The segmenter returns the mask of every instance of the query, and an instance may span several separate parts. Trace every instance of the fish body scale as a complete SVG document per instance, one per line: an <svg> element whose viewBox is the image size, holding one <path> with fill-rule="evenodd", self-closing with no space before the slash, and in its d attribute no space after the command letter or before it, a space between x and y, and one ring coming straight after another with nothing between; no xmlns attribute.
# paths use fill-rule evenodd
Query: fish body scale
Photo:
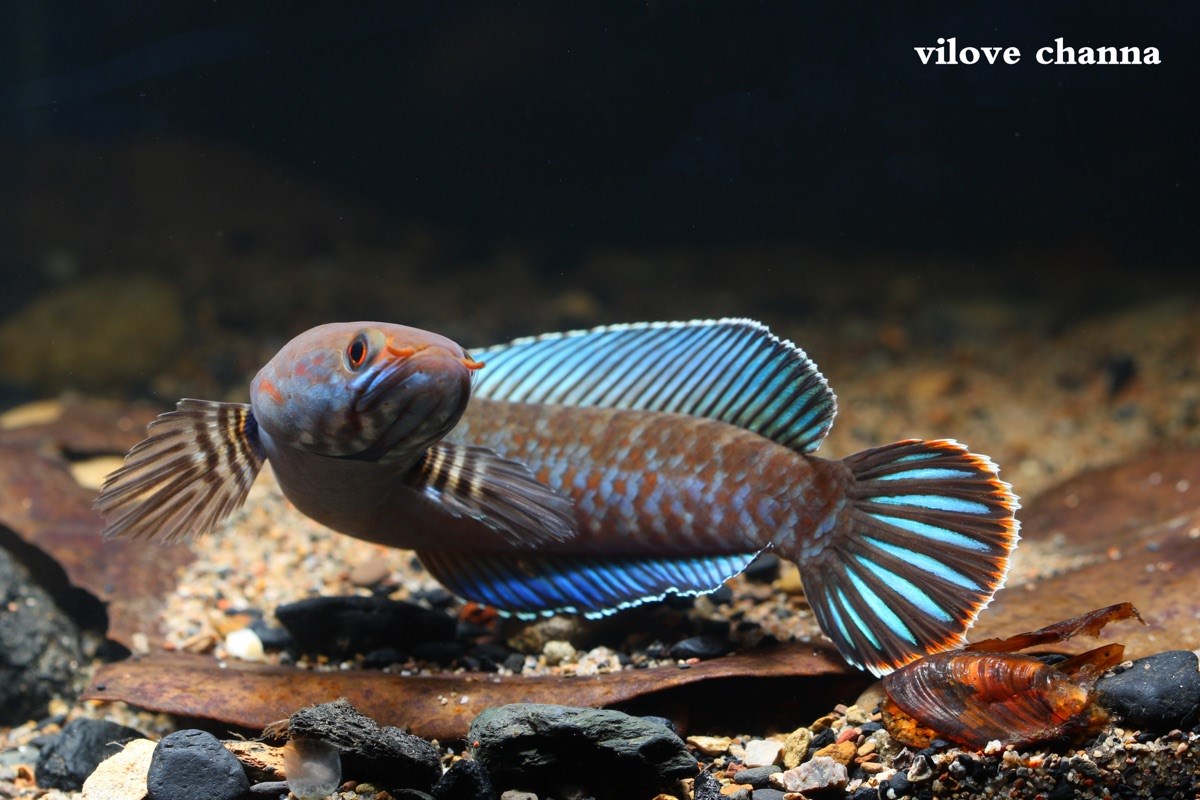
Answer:
<svg viewBox="0 0 1200 800"><path fill-rule="evenodd" d="M803 455L755 434L718 421L677 414L488 401L476 398L449 439L490 447L506 457L526 463L537 477L553 489L572 496L581 530L573 539L547 546L538 552L676 555L756 551L779 539L816 526L840 500L838 465Z"/></svg>

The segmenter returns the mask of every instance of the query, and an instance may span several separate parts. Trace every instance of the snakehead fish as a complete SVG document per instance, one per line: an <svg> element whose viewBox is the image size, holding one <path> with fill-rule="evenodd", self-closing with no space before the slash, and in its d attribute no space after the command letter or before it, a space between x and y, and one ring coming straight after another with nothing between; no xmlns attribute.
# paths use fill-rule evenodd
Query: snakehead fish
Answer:
<svg viewBox="0 0 1200 800"><path fill-rule="evenodd" d="M767 549L796 563L817 622L849 663L882 675L924 654L955 647L1004 580L1018 535L1017 500L990 460L951 440L905 440L831 461L813 455L832 425L837 403L824 378L803 351L751 320L621 325L517 340L469 354L445 337L395 324L364 322L321 325L291 340L253 379L249 405L186 400L151 424L151 433L107 479L95 505L106 521L104 535L169 540L210 531L241 504L264 460L270 460L282 491L304 514L342 533L415 552L430 572L453 592L523 618L564 611L595 617L672 594L693 595L713 591Z"/></svg>

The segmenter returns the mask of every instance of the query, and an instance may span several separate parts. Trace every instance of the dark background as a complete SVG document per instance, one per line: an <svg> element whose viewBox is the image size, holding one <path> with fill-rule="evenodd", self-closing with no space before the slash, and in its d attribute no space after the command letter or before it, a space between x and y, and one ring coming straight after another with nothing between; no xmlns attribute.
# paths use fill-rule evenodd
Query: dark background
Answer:
<svg viewBox="0 0 1200 800"><path fill-rule="evenodd" d="M1196 232L1196 63L1200 10L1191 2L875 4L796 2L557 2L148 3L136 0L20 2L4 3L5 51L0 133L6 142L31 146L50 139L110 140L183 130L237 142L406 216L469 227L481 236L534 236L570 240L669 241L768 237L971 252L1083 239L1123 257L1186 263ZM1157 46L1165 63L1155 67L1040 67L1033 52L1061 35L1071 45ZM957 36L960 45L1017 45L1025 58L1016 66L922 67L912 47L933 45L938 36Z"/></svg>
<svg viewBox="0 0 1200 800"><path fill-rule="evenodd" d="M191 371L236 386L287 336L329 318L383 318L432 327L475 343L550 329L642 318L751 315L775 325L840 323L849 313L906 324L927 305L994 300L1018 309L1040 303L1036 325L1049 336L1086 314L1149 296L1195 294L1194 245L1197 238L1197 49L1200 7L1191 2L959 3L888 4L731 0L272 3L14 0L0 5L0 295L0 351L37 326L22 316L6 339L3 319L76 285L110 316L138 316L147 302L183 322L180 335L165 336L159 350L190 353L224 333L247 339L215 344ZM1160 66L1041 66L1033 55L1061 35L1069 46L1155 46ZM1020 47L1019 65L925 66L913 49L953 35L961 45ZM65 385L100 386L69 363L44 379L35 352L24 367L0 368L0 380L48 391ZM169 283L166 301L112 297L91 279L124 280L141 274ZM42 322L85 316L65 301L41 308ZM206 387L183 379L157 388L160 398ZM957 334L936 320L925 326L940 344ZM139 366L131 371L142 388L154 376ZM112 348L146 339L131 329ZM79 337L102 326L88 318Z"/></svg>

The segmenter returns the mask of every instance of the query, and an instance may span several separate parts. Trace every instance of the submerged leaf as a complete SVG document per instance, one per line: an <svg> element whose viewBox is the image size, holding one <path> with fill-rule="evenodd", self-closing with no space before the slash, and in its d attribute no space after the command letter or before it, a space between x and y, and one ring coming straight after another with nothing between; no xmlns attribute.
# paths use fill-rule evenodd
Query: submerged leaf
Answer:
<svg viewBox="0 0 1200 800"><path fill-rule="evenodd" d="M1128 602L1087 613L1028 633L976 643L965 648L924 657L883 678L883 684L887 696L882 708L885 723L892 737L912 747L927 747L934 738L943 738L967 747L982 748L990 741L1024 746L1093 729L1107 718L1106 712L1094 701L1091 689L1101 673L1122 661L1124 648L1118 644L1097 648L1053 666L1034 657L1013 652L1033 645L1057 643L1081 633L1095 635L1109 622L1141 616Z"/></svg>
<svg viewBox="0 0 1200 800"><path fill-rule="evenodd" d="M847 694L862 689L867 679L850 671L832 649L807 646L778 646L701 662L686 669L668 667L565 678L558 676L500 676L489 672L410 676L364 670L319 672L284 666L222 662L207 657L165 652L99 667L85 698L126 702L149 710L218 721L249 730L259 730L303 707L342 698L381 725L395 725L427 738L448 739L464 737L472 719L486 707L526 701L601 708L622 705L653 694L658 714L676 715L684 721L699 704L666 694L701 682L745 679L780 696L792 695L797 702L819 702L831 695L830 680L848 684L839 688ZM803 676L808 692L794 685L785 694L770 679ZM716 706L721 691L704 683L705 703ZM740 688L730 696L753 709L752 695Z"/></svg>

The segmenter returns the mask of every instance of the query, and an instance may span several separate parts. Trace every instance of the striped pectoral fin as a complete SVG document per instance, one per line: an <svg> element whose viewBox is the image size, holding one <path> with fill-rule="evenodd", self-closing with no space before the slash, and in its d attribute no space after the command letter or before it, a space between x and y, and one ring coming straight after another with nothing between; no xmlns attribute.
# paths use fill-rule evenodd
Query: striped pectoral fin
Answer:
<svg viewBox="0 0 1200 800"><path fill-rule="evenodd" d="M451 591L466 599L494 606L503 614L529 618L557 613L580 613L592 619L673 594L688 596L708 593L720 587L724 581L742 571L758 553L669 558L584 556L544 556L533 554L497 553L474 554L445 550L426 550L416 553L428 570Z"/></svg>
<svg viewBox="0 0 1200 800"><path fill-rule="evenodd" d="M122 467L108 475L94 505L106 524L101 535L106 539L121 537L169 542L209 532L242 505L266 457L258 438L257 427L249 405L186 399L179 401L176 410L161 415L148 426L149 436L130 451Z"/></svg>
<svg viewBox="0 0 1200 800"><path fill-rule="evenodd" d="M1011 552L1018 541L1018 500L988 457L973 454L956 442L910 440L854 454L845 460L855 479L848 492L850 508L840 528L831 534L831 544L802 571L807 596L820 623L847 660L880 676L921 656L963 645L965 632L1005 581Z"/></svg>
<svg viewBox="0 0 1200 800"><path fill-rule="evenodd" d="M573 503L570 497L559 493L539 481L524 464L503 457L486 447L439 442L430 447L409 474L410 483L452 516L476 519L499 533L515 545L525 547L569 539L578 532Z"/></svg>

